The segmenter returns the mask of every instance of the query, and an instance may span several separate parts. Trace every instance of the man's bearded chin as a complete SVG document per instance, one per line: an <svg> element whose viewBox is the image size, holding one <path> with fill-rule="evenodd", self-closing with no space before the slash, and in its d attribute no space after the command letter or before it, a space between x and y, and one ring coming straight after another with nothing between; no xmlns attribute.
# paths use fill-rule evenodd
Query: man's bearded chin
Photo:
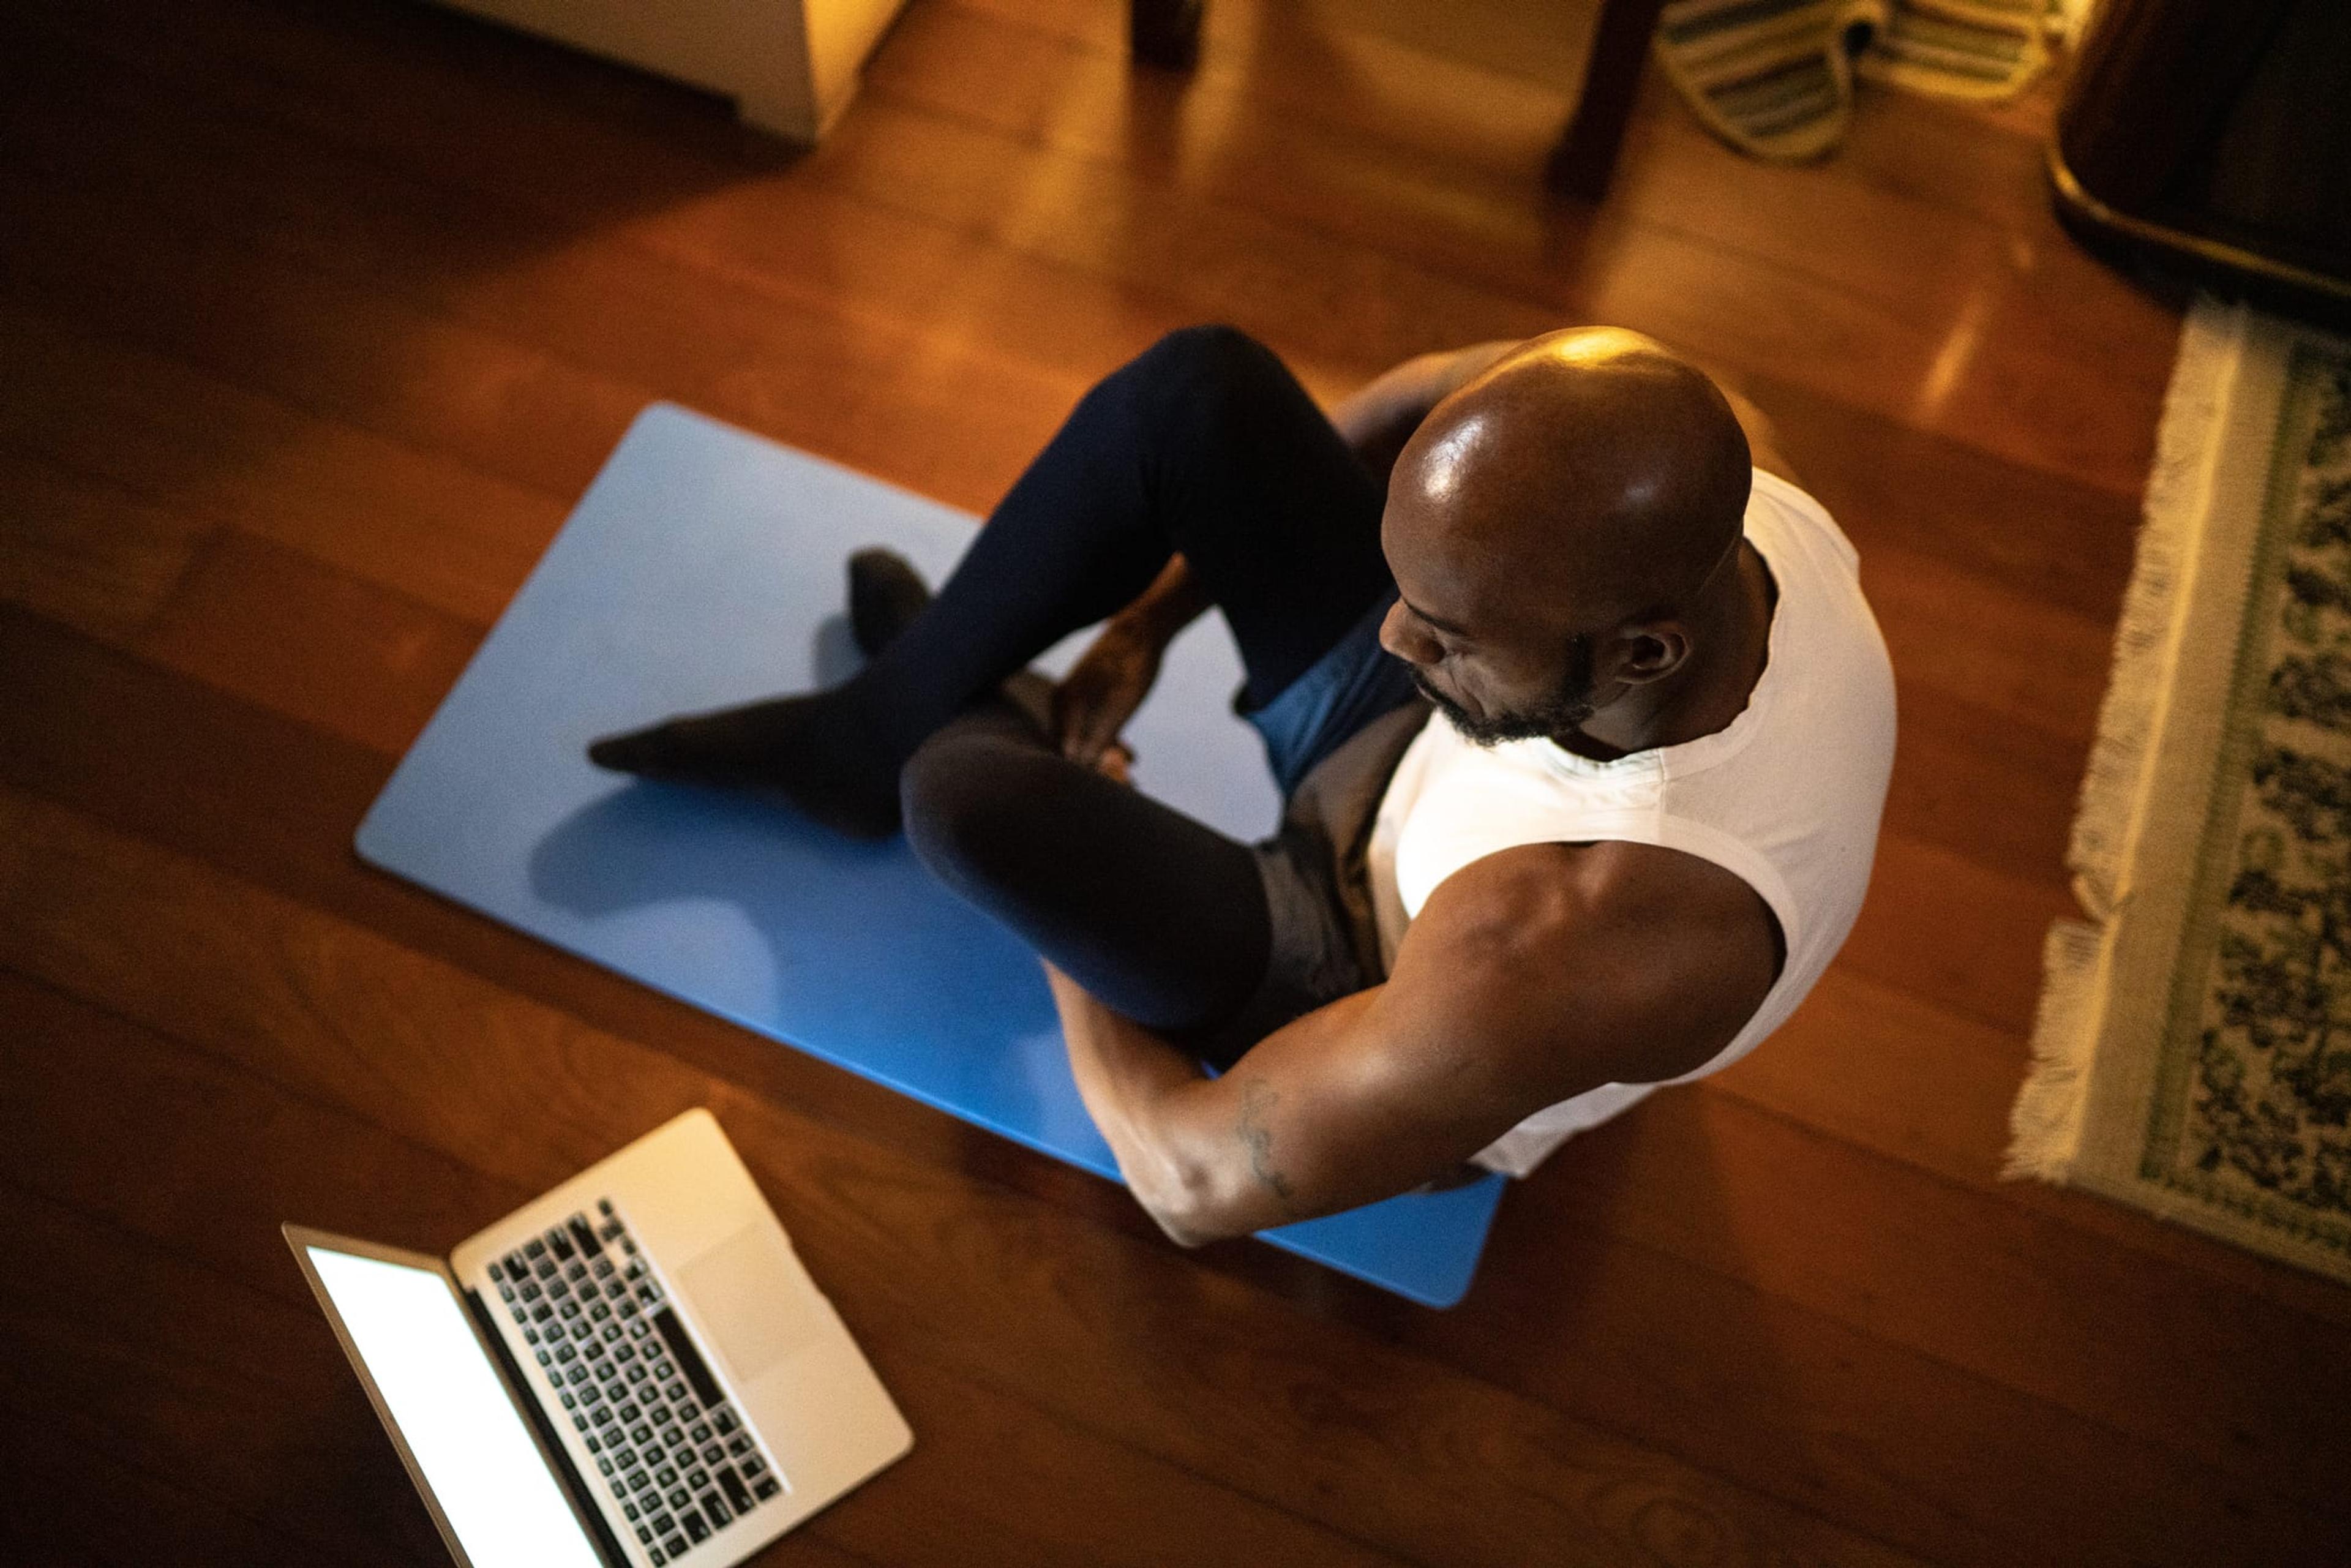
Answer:
<svg viewBox="0 0 2351 1568"><path fill-rule="evenodd" d="M1589 637L1578 637L1571 649L1568 667L1557 690L1541 702L1526 709L1479 717L1470 715L1460 704L1433 687L1417 667L1408 671L1416 687L1466 739L1486 748L1507 742L1550 737L1575 731L1597 711L1591 699L1593 685L1593 649Z"/></svg>

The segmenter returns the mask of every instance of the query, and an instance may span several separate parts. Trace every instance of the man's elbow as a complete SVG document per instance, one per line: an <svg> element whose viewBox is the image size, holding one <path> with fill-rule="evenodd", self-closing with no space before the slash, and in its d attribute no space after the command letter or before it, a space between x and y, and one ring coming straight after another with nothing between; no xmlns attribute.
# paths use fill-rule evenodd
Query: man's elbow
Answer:
<svg viewBox="0 0 2351 1568"><path fill-rule="evenodd" d="M1259 1227L1231 1199L1229 1184L1219 1179L1217 1173L1201 1168L1163 1169L1153 1181L1129 1183L1138 1202L1166 1236L1181 1247L1193 1249L1214 1241L1251 1233Z"/></svg>

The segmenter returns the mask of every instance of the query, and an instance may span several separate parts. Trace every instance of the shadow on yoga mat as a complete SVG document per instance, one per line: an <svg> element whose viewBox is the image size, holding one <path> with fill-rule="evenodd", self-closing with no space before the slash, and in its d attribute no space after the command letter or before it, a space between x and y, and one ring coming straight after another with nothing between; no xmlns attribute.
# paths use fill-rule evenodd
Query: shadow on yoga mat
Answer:
<svg viewBox="0 0 2351 1568"><path fill-rule="evenodd" d="M564 949L1036 1149L1115 1179L1116 1166L1079 1099L1039 965L1024 946L937 885L902 841L852 843L774 806L715 792L617 779L585 762L586 740L659 716L833 683L856 658L840 612L845 556L869 543L901 549L934 580L947 571L974 530L969 516L680 409L657 404L640 416L370 811L356 841L363 859ZM1210 616L1170 648L1158 687L1131 727L1138 787L1244 839L1270 832L1279 808L1257 737L1228 708L1241 673L1228 632ZM1503 1182L1498 1176L1446 1193L1409 1196L1264 1234L1274 1244L1430 1306L1450 1305L1467 1291ZM1058 671L1084 645L1082 633L1040 661Z"/></svg>

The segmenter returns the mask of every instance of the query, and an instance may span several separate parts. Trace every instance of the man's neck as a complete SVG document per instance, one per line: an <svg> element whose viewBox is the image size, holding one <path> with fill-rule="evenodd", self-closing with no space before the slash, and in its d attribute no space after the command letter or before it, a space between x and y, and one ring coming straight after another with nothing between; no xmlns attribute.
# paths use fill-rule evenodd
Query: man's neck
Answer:
<svg viewBox="0 0 2351 1568"><path fill-rule="evenodd" d="M1750 542L1741 541L1735 570L1724 575L1720 591L1698 606L1692 620L1693 657L1670 677L1629 694L1570 734L1552 737L1563 750L1593 760L1610 761L1632 753L1687 743L1728 727L1746 707L1766 665L1777 590L1766 563Z"/></svg>

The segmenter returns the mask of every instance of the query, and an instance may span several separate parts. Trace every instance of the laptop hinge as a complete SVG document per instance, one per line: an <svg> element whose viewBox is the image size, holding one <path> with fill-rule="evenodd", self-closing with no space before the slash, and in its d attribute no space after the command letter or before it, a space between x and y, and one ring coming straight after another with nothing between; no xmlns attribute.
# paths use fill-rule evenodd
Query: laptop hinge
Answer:
<svg viewBox="0 0 2351 1568"><path fill-rule="evenodd" d="M537 1433L559 1479L568 1491L578 1512L589 1527L601 1555L614 1568L633 1568L632 1560L613 1535L597 1497L571 1462L567 1450L520 1364L514 1359L496 1322L479 1292L469 1286L460 1289L501 1368L511 1393Z"/></svg>

